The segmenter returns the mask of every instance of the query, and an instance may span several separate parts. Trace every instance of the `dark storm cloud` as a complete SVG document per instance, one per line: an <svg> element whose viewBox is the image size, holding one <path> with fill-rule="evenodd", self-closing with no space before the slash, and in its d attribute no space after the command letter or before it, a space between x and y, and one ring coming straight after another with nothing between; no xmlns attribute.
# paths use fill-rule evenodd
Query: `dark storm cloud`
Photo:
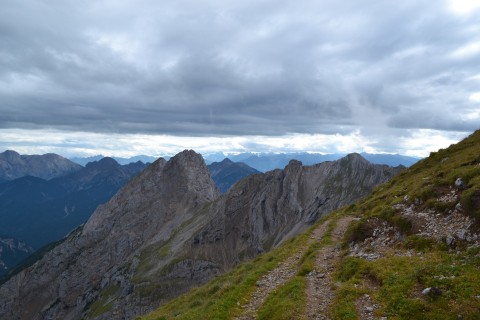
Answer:
<svg viewBox="0 0 480 320"><path fill-rule="evenodd" d="M358 128L368 130L373 125L380 127L469 131L479 127L479 116L464 117L479 108L479 102L467 100L471 94L480 90L480 42L480 20L478 14L458 15L452 12L444 1L303 1L121 1L8 1L2 4L0 17L0 128L51 128L99 132L160 133L179 135L282 135L288 133L342 133Z"/></svg>

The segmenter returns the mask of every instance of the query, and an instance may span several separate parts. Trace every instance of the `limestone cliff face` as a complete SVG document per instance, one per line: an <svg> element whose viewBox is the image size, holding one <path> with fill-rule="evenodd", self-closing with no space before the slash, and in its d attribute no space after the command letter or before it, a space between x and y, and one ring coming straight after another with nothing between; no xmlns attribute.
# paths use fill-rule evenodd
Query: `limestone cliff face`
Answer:
<svg viewBox="0 0 480 320"><path fill-rule="evenodd" d="M268 250L280 244L285 240L303 231L321 216L338 208L352 203L368 194L376 186L387 181L402 171L403 167L392 168L384 165L373 165L357 154L352 154L335 162L326 162L312 166L303 166L300 162L292 160L284 170L276 170L246 178L237 184L214 204L212 218L190 241L189 256L196 254L216 263L222 268L227 269L242 260Z"/></svg>
<svg viewBox="0 0 480 320"><path fill-rule="evenodd" d="M402 169L371 164L356 153L337 161L304 167L299 161L291 161L285 169L254 175L242 180L232 187L228 193L220 195L201 156L192 151L184 151L167 162L160 159L131 181L105 205L99 207L83 228L78 230L31 267L25 270L0 287L0 318L17 319L130 319L150 311L161 303L184 292L193 286L203 283L240 262L272 248L305 229L322 215L365 196L377 185L386 181Z"/></svg>

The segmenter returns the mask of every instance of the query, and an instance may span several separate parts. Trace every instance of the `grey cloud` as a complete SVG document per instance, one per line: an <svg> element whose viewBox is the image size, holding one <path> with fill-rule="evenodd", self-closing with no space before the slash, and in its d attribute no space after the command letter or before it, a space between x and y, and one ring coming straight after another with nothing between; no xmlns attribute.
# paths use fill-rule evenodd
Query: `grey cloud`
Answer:
<svg viewBox="0 0 480 320"><path fill-rule="evenodd" d="M359 128L367 130L372 123L385 128L425 128L459 131L469 131L480 126L478 118L465 121L461 114L475 107L468 95L478 89L479 81L467 80L480 72L479 54L452 56L455 50L480 40L478 14L460 18L447 10L447 2L415 1L325 1L243 1L167 2L145 1L103 2L54 1L50 2L27 1L3 3L0 15L0 101L0 128L52 127L62 129L100 132L163 133L178 135L282 135L288 133L337 133Z"/></svg>

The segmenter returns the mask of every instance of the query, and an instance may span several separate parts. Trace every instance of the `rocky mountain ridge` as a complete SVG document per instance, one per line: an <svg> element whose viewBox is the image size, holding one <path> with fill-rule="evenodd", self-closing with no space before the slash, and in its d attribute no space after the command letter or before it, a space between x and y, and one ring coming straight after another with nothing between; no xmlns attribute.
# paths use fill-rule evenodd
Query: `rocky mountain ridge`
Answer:
<svg viewBox="0 0 480 320"><path fill-rule="evenodd" d="M302 166L301 162L293 160L282 170L274 170L261 175L250 176L238 183L228 194L212 204L213 218L201 231L194 236L192 254L204 251L211 260L218 261L227 269L239 262L238 256L251 258L259 253L268 251L295 235L303 231L325 214L365 196L377 185L388 180L396 174L401 172L402 168L395 169L387 166L372 165L358 154L352 154L337 161L327 162L312 166ZM218 248L218 241L223 245Z"/></svg>
<svg viewBox="0 0 480 320"><path fill-rule="evenodd" d="M192 151L184 151L167 161L159 159L127 184L107 203L99 207L82 229L77 230L30 268L24 270L0 287L0 316L22 319L77 319L82 317L99 319L130 318L148 311L165 301L228 270L240 262L272 248L305 229L323 214L367 195L375 186L388 180L404 169L370 164L359 155L354 154L338 161L303 167L299 161L293 161L284 169L248 177L238 183L227 193L221 196L201 156Z"/></svg>

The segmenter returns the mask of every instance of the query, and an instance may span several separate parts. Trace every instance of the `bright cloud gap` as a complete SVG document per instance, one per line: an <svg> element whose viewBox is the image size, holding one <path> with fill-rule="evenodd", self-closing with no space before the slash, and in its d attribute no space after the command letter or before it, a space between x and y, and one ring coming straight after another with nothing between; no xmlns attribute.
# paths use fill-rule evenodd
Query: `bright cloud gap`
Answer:
<svg viewBox="0 0 480 320"><path fill-rule="evenodd" d="M128 157L139 155L145 155L158 156L173 155L185 149L193 149L201 153L207 153L222 152L228 154L234 154L244 152L263 152L282 153L287 152L340 153L362 152L375 153L396 153L410 156L423 157L428 156L429 152L447 147L465 137L468 133L449 133L433 130L411 130L410 135L398 137L396 148L386 150L381 147L384 143L381 136L374 138L363 135L361 131L355 131L347 135L335 134L331 135L321 134L308 135L304 134L294 134L274 137L268 136L199 137L184 137L168 135L116 134L107 134L83 132L62 132L55 130L2 129L0 133L3 138L0 144L0 149L12 149L24 154L31 154L56 153L69 157L98 155Z"/></svg>

